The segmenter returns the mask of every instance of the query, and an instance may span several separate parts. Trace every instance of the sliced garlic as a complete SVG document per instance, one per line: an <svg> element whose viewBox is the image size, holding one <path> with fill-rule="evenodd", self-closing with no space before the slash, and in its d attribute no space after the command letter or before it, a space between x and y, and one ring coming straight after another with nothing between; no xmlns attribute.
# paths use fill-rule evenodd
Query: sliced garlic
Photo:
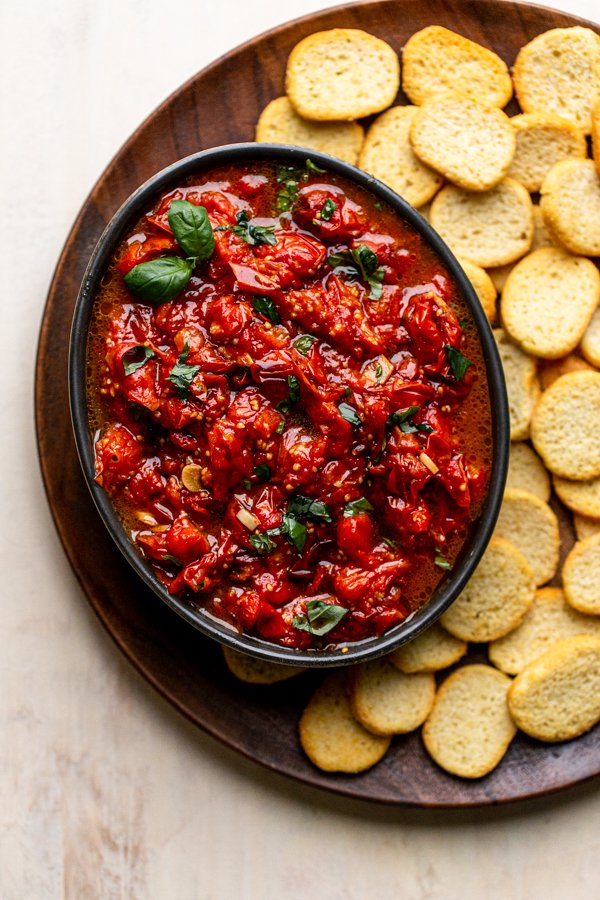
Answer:
<svg viewBox="0 0 600 900"><path fill-rule="evenodd" d="M202 471L200 466L196 464L188 464L183 467L181 474L181 480L185 488L190 491L195 492L202 490L201 471Z"/></svg>
<svg viewBox="0 0 600 900"><path fill-rule="evenodd" d="M240 508L236 515L239 521L249 530L253 532L257 529L259 524L259 520L250 512L244 508Z"/></svg>
<svg viewBox="0 0 600 900"><path fill-rule="evenodd" d="M428 468L431 473L435 475L439 472L439 468L427 453L422 452L419 457L420 461Z"/></svg>

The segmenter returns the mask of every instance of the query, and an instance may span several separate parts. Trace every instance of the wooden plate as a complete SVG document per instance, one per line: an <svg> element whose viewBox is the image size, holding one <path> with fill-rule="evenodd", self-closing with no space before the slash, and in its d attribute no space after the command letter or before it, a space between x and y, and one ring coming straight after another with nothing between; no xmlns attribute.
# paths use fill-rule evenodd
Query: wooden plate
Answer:
<svg viewBox="0 0 600 900"><path fill-rule="evenodd" d="M65 551L91 605L121 650L156 689L193 722L231 747L270 768L304 782L350 796L383 802L433 807L486 805L540 795L569 786L600 773L600 728L573 742L548 747L518 735L501 765L491 775L472 783L441 772L426 755L418 733L395 739L389 753L377 767L360 776L327 775L313 768L301 751L296 735L299 712L320 677L316 672L268 689L245 686L226 671L219 648L169 611L131 571L102 525L85 485L76 454L68 409L67 376L68 337L74 303L86 263L105 225L126 197L152 174L173 161L206 147L253 139L256 120L267 102L282 94L286 58L296 42L311 32L340 26L364 28L400 48L411 34L428 24L441 24L495 49L511 65L521 45L545 29L589 23L539 7L496 0L385 0L322 12L282 26L231 52L188 81L142 124L103 173L85 203L66 242L51 285L41 327L36 376L36 410L38 445L48 498Z"/></svg>

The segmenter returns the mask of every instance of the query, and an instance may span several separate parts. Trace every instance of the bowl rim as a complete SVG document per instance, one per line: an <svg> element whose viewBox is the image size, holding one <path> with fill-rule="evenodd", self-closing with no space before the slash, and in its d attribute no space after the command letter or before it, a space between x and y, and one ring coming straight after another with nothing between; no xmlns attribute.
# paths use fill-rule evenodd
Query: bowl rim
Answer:
<svg viewBox="0 0 600 900"><path fill-rule="evenodd" d="M417 210L385 184L354 166L324 153L284 144L270 144L245 142L206 149L176 161L153 175L126 199L108 223L95 246L85 271L75 304L70 335L68 372L70 412L78 455L88 489L106 528L125 558L146 585L173 611L208 637L257 659L286 665L320 668L346 665L378 658L419 635L435 621L456 598L471 576L491 537L499 512L507 474L510 437L508 401L502 365L491 327L471 284L451 250ZM330 171L350 180L385 202L417 231L438 256L456 283L475 322L484 358L491 416L492 465L486 498L454 567L440 582L429 599L420 609L382 635L338 646L329 650L301 650L285 647L238 631L183 598L168 593L128 536L109 496L96 482L93 436L89 426L87 394L87 340L92 311L99 283L121 239L160 193L175 187L184 179L222 165L265 161L304 166L307 158Z"/></svg>

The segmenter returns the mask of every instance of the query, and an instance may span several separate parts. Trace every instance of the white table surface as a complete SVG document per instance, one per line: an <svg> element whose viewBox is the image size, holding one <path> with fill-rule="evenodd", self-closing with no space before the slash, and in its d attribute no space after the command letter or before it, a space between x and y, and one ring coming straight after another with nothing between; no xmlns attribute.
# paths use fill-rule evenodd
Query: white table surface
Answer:
<svg viewBox="0 0 600 900"><path fill-rule="evenodd" d="M348 801L296 785L240 758L191 726L150 688L119 653L90 610L62 552L46 504L36 456L32 399L37 330L55 262L75 215L101 170L140 121L183 81L226 50L274 25L325 6L324 0L173 0L3 0L0 10L2 84L0 126L1 185L0 256L5 271L0 306L1 373L0 430L2 597L0 663L0 899L15 900L122 898L126 900L309 900L358 900L363 898L415 900L525 900L599 897L600 780L548 799L507 808L443 813L385 808ZM566 0L552 5L586 17L600 19L600 0Z"/></svg>

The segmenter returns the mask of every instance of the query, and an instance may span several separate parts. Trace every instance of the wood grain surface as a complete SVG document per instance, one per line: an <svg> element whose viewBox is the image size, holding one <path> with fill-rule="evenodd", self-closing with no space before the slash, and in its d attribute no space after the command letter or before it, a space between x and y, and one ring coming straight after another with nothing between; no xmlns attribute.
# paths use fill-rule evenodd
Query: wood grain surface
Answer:
<svg viewBox="0 0 600 900"><path fill-rule="evenodd" d="M105 224L134 188L165 165L205 147L253 139L255 122L264 105L282 93L286 58L296 42L311 32L336 26L365 28L399 48L415 30L436 22L492 47L511 65L520 46L545 29L577 24L578 19L546 9L498 0L386 0L330 10L290 23L253 40L196 75L156 110L133 135L105 170L82 208L58 262L45 309L38 350L36 380L36 414L38 446L47 495L65 551L91 605L122 651L156 689L189 719L231 747L270 768L310 784L351 796L389 803L431 807L484 805L546 794L600 773L600 729L596 729L575 742L547 747L518 735L501 765L487 777L470 784L443 773L426 756L418 734L397 738L383 762L362 776L331 776L315 770L303 755L296 736L299 711L320 676L313 673L278 686L258 689L240 684L224 669L219 648L176 617L137 579L107 535L84 484L72 437L67 396L67 357L70 320L85 264Z"/></svg>

